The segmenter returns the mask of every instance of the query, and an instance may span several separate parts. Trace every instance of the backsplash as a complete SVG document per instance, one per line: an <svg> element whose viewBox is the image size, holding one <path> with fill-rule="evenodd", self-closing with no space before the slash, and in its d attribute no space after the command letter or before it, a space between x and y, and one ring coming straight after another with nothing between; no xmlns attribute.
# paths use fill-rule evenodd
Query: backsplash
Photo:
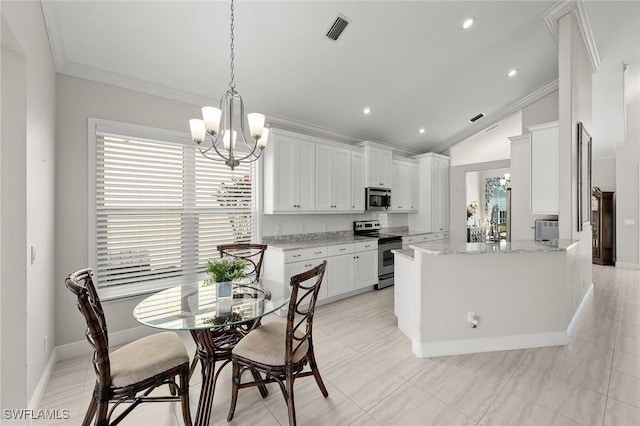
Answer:
<svg viewBox="0 0 640 426"><path fill-rule="evenodd" d="M369 212L361 214L305 214L283 215L266 215L264 213L261 217L262 237L283 236L298 234L313 234L331 232L352 231L353 222L359 220L380 220L382 228L408 226L408 213L402 213Z"/></svg>

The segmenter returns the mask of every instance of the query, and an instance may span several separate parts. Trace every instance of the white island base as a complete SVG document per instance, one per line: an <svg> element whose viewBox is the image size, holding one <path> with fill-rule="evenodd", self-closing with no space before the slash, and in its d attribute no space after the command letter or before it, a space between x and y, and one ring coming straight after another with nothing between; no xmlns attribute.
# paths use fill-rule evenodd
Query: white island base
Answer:
<svg viewBox="0 0 640 426"><path fill-rule="evenodd" d="M421 358L470 353L564 345L568 343L569 332L592 291L592 285L579 282L577 271L579 242L568 242L553 245L522 242L495 244L472 243L455 246L435 243L412 246L410 250L395 251L395 313L398 319L398 327L412 340L413 353ZM473 313L479 320L476 329L469 322L469 313Z"/></svg>

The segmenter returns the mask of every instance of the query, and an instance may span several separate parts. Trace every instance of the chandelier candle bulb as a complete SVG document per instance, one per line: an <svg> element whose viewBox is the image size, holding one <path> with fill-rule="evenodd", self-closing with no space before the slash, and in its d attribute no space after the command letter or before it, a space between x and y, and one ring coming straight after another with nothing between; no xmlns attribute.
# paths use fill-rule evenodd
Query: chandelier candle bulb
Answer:
<svg viewBox="0 0 640 426"><path fill-rule="evenodd" d="M213 135L217 134L219 131L220 121L222 112L219 108L208 106L202 108L202 113L203 119L207 132Z"/></svg>
<svg viewBox="0 0 640 426"><path fill-rule="evenodd" d="M269 132L269 128L263 128L261 137L258 139L257 144L258 148L263 149L267 146L268 136Z"/></svg>
<svg viewBox="0 0 640 426"><path fill-rule="evenodd" d="M200 144L204 141L206 130L204 121L200 119L190 119L189 121L192 139L198 144Z"/></svg>
<svg viewBox="0 0 640 426"><path fill-rule="evenodd" d="M251 137L255 139L259 139L262 135L263 129L264 129L265 117L263 114L257 113L251 113L247 114L247 118L249 125Z"/></svg>
<svg viewBox="0 0 640 426"><path fill-rule="evenodd" d="M237 136L237 132L236 131L232 131L232 136L231 141L230 143L229 137L229 133L227 130L223 131L223 140L224 148L228 150L230 149L230 147L235 150L235 144Z"/></svg>

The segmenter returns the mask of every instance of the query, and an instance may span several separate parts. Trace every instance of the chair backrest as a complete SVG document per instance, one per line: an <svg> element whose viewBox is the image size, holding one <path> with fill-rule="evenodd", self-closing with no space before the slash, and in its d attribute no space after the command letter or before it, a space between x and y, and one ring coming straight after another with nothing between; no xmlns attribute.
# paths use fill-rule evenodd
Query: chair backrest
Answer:
<svg viewBox="0 0 640 426"><path fill-rule="evenodd" d="M298 350L303 350L309 346L302 346L306 341L311 345L313 318L316 304L319 291L325 272L327 261L325 260L319 265L312 269L292 277L290 282L291 286L291 292L288 310L287 319L286 350L286 363L292 363ZM314 276L316 280L311 280Z"/></svg>
<svg viewBox="0 0 640 426"><path fill-rule="evenodd" d="M263 244L249 243L238 243L236 244L228 244L218 245L217 248L221 258L230 257L244 260L247 265L246 274L255 276L256 281L260 277L264 254L268 246Z"/></svg>
<svg viewBox="0 0 640 426"><path fill-rule="evenodd" d="M109 386L111 382L108 335L106 322L104 312L92 278L92 269L86 268L69 275L65 281L66 287L77 296L77 304L78 308L83 315L87 325L87 329L85 333L87 340L94 349L93 362L97 379L102 386Z"/></svg>

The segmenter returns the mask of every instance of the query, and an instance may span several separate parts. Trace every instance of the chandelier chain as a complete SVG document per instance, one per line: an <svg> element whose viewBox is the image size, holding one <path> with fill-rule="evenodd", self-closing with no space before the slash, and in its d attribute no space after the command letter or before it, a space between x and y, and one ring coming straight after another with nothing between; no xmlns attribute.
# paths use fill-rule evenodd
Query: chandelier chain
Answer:
<svg viewBox="0 0 640 426"><path fill-rule="evenodd" d="M230 27L230 81L229 86L232 92L235 92L235 88L236 86L234 80L234 5L232 0L231 3Z"/></svg>

